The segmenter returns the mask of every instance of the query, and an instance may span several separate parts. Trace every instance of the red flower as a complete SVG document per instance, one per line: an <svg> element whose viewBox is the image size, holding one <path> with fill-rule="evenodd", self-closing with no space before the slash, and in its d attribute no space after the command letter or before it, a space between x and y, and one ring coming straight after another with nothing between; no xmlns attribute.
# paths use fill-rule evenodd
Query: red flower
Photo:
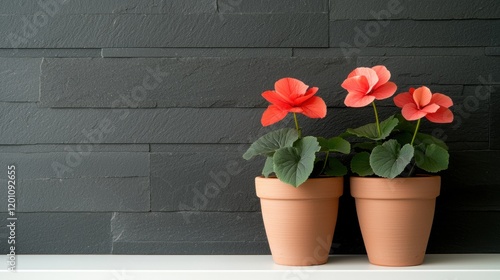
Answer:
<svg viewBox="0 0 500 280"><path fill-rule="evenodd" d="M268 126L281 120L290 112L297 113L301 113L311 118L324 118L326 115L326 105L322 98L313 95L318 91L318 87L310 87L301 81L293 78L282 78L275 83L275 91L265 91L262 95L265 99L271 103L265 111L262 116L261 122L263 126Z"/></svg>
<svg viewBox="0 0 500 280"><path fill-rule="evenodd" d="M394 99L395 104L402 109L402 116L409 121L421 119L425 116L429 121L437 123L451 123L453 120L453 114L449 108L454 104L451 98L441 93L436 93L432 94L429 88L423 86L416 89L410 88L409 92L405 92L398 95Z"/></svg>
<svg viewBox="0 0 500 280"><path fill-rule="evenodd" d="M394 94L397 88L396 84L392 82L389 82L391 75L385 66L378 65L371 68L361 67L357 68L351 72L341 86L348 91L348 95L346 97L344 102L347 107L363 107L372 103L375 99L380 100L390 97Z"/></svg>

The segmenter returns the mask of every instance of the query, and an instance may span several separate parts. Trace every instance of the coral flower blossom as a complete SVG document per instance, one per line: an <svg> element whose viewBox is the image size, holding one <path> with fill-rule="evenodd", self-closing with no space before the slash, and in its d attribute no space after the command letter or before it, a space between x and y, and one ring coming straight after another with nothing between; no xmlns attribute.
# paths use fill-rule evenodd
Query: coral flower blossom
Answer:
<svg viewBox="0 0 500 280"><path fill-rule="evenodd" d="M375 99L380 100L391 97L395 92L397 88L396 84L392 82L389 82L391 75L385 66L378 65L371 68L363 67L357 68L351 72L341 86L349 92L344 101L345 105L349 107L363 107L372 103Z"/></svg>
<svg viewBox="0 0 500 280"><path fill-rule="evenodd" d="M410 121L417 120L425 117L430 121L436 123L451 123L453 120L453 114L449 108L454 104L451 98L441 93L436 93L432 94L429 88L423 86L416 89L412 88L407 92L402 93L394 97L394 102L398 107L402 108L402 114L404 118Z"/></svg>
<svg viewBox="0 0 500 280"><path fill-rule="evenodd" d="M313 95L318 91L318 87L310 87L301 81L293 78L282 78L275 83L275 91L265 91L262 95L265 99L271 103L265 111L262 116L261 122L263 126L268 126L281 120L290 112L303 114L311 118L324 118L326 115L326 103L319 97Z"/></svg>

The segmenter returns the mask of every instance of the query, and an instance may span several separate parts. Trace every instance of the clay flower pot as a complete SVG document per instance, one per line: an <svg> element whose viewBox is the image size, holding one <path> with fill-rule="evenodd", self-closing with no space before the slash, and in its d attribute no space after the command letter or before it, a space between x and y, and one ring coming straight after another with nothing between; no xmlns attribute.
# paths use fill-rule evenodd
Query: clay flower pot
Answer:
<svg viewBox="0 0 500 280"><path fill-rule="evenodd" d="M413 266L423 263L424 258L433 220L435 207L435 201L440 191L440 176L427 176L425 177L397 178L393 179L354 177L350 178L351 195L355 198L357 214L369 260L372 264L386 266Z"/></svg>
<svg viewBox="0 0 500 280"><path fill-rule="evenodd" d="M273 258L276 264L295 266L316 265L323 264L327 262L335 228L338 211L338 201L343 192L343 177L311 178L297 188L282 182L276 178L257 177L255 180L257 196L260 198L263 218L266 232Z"/></svg>

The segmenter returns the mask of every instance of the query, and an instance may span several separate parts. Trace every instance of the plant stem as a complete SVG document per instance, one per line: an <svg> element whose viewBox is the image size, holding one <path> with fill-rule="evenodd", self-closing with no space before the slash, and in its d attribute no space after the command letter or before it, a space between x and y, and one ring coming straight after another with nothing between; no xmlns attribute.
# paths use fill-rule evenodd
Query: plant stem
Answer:
<svg viewBox="0 0 500 280"><path fill-rule="evenodd" d="M417 133L418 132L421 121L421 119L418 119L417 124L413 137L411 141L411 146L413 146L414 141L416 137Z"/></svg>
<svg viewBox="0 0 500 280"><path fill-rule="evenodd" d="M300 140L301 137L301 130L299 126L298 121L296 114L297 113L293 113L295 124L297 132Z"/></svg>
<svg viewBox="0 0 500 280"><path fill-rule="evenodd" d="M381 130L378 116L378 112L374 101L373 100L372 105L374 110L376 122L376 124L379 138L381 135Z"/></svg>
<svg viewBox="0 0 500 280"><path fill-rule="evenodd" d="M328 161L329 151L326 151L326 153L324 163L322 168L319 174L320 175L323 173L326 167L327 161Z"/></svg>
<svg viewBox="0 0 500 280"><path fill-rule="evenodd" d="M416 163L415 161L412 165L412 166L409 172L407 177L412 177L413 175L414 168L416 164Z"/></svg>

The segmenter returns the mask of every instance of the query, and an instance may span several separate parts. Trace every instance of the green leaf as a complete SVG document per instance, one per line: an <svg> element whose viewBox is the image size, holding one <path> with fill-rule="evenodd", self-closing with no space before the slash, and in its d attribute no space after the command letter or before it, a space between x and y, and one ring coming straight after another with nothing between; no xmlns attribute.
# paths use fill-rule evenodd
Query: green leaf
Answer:
<svg viewBox="0 0 500 280"><path fill-rule="evenodd" d="M367 152L362 152L357 154L352 158L351 163L351 168L352 172L356 173L361 176L366 176L373 175L374 173L370 165L370 154Z"/></svg>
<svg viewBox="0 0 500 280"><path fill-rule="evenodd" d="M449 154L447 150L436 144L425 145L420 143L416 148L415 153L415 161L417 166L425 171L433 173L444 170L448 168L449 160Z"/></svg>
<svg viewBox="0 0 500 280"><path fill-rule="evenodd" d="M387 141L381 145L374 148L370 156L370 165L376 175L387 178L394 178L401 174L404 169L410 162L413 157L414 153L414 148L409 144L405 144L401 149L401 145L395 140L394 139Z"/></svg>
<svg viewBox="0 0 500 280"><path fill-rule="evenodd" d="M349 154L351 149L350 143L346 140L340 137L335 137L328 139L326 139L322 137L318 137L317 139L321 147L321 151L326 152L326 151L333 152L339 152L345 154Z"/></svg>
<svg viewBox="0 0 500 280"><path fill-rule="evenodd" d="M248 160L258 155L272 156L275 151L283 147L291 147L298 138L298 134L296 130L288 128L284 128L282 129L276 130L266 134L254 142L244 154L243 157L244 159Z"/></svg>
<svg viewBox="0 0 500 280"><path fill-rule="evenodd" d="M424 133L417 133L417 135L415 141L415 146L420 144L422 143L427 145L431 144L435 144L442 148L446 150L448 150L448 147L445 142L428 134Z"/></svg>
<svg viewBox="0 0 500 280"><path fill-rule="evenodd" d="M267 178L272 173L274 173L273 164L273 158L272 156L268 156L266 159L263 170L262 172L263 176Z"/></svg>
<svg viewBox="0 0 500 280"><path fill-rule="evenodd" d="M412 134L412 136L415 130L416 126L416 125L413 121L413 123L407 120L400 114L396 114L396 118L397 118L399 122L395 129L396 129L403 132L408 132Z"/></svg>
<svg viewBox="0 0 500 280"><path fill-rule="evenodd" d="M339 177L346 175L348 170L347 169L337 158L332 157L328 159L328 163L327 166L324 171L325 175Z"/></svg>
<svg viewBox="0 0 500 280"><path fill-rule="evenodd" d="M397 115L398 120L399 118L399 123L395 129L401 132L397 134L393 137L402 145L407 144L405 143L410 143L414 133L416 126L412 123L403 118L401 115ZM424 133L417 133L414 143L415 148L419 144L423 143L427 145L432 144L436 144L444 149L448 150L448 147L445 142L431 135Z"/></svg>
<svg viewBox="0 0 500 280"><path fill-rule="evenodd" d="M371 123L354 129L348 128L347 132L358 137L362 137L367 138L373 140L380 140L384 139L390 135L390 134L397 125L399 120L394 117L395 116L391 116L385 120L380 123L381 134L379 137L377 128L376 123Z"/></svg>
<svg viewBox="0 0 500 280"><path fill-rule="evenodd" d="M306 181L309 177L313 170L316 156L316 152L320 151L320 147L318 142L315 137L307 136L295 142L293 147L283 147L276 151L273 157L274 165L274 171L279 179L284 182L297 187Z"/></svg>
<svg viewBox="0 0 500 280"><path fill-rule="evenodd" d="M346 140L340 137L333 137L328 140L328 145L330 152L339 152L345 154L349 154L351 150L351 146L349 142Z"/></svg>
<svg viewBox="0 0 500 280"><path fill-rule="evenodd" d="M327 139L323 137L317 137L317 140L321 148L320 151L324 152L329 151L328 143L328 139Z"/></svg>
<svg viewBox="0 0 500 280"><path fill-rule="evenodd" d="M347 131L342 133L337 137L345 138L353 136L352 135L350 132L349 134Z"/></svg>
<svg viewBox="0 0 500 280"><path fill-rule="evenodd" d="M416 147L421 144L426 145L435 144L448 151L448 147L445 143L445 142L428 134L422 133L417 133L417 135L414 142L414 147ZM413 137L413 133L406 132L402 132L395 135L392 137L395 139L402 145L406 144L411 143L412 137Z"/></svg>

